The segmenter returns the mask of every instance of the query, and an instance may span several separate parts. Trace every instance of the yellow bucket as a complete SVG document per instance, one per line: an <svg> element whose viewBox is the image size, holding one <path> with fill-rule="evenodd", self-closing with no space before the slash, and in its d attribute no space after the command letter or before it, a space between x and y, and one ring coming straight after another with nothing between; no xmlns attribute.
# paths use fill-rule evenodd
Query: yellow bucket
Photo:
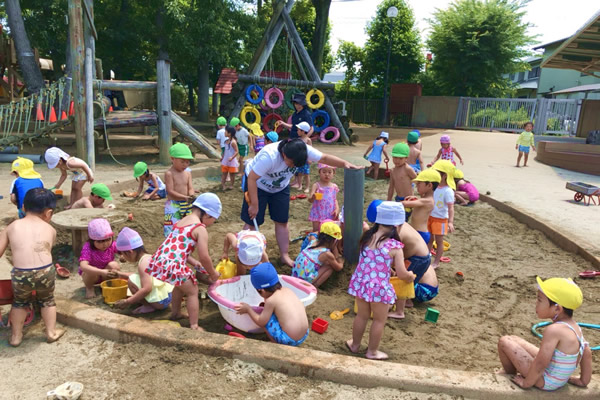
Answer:
<svg viewBox="0 0 600 400"><path fill-rule="evenodd" d="M444 251L448 251L449 250L451 246L450 243L444 240ZM434 240L433 244L433 248L437 250L437 244Z"/></svg>
<svg viewBox="0 0 600 400"><path fill-rule="evenodd" d="M232 277L236 276L237 270L237 265L233 262L228 259L226 260L221 260L217 265L215 269L220 275L219 279L221 280L226 279L232 278Z"/></svg>
<svg viewBox="0 0 600 400"><path fill-rule="evenodd" d="M121 279L114 279L110 280L104 281L101 284L102 294L104 298L105 303L111 305L117 301L123 299L127 296L127 292L128 284L127 280Z"/></svg>
<svg viewBox="0 0 600 400"><path fill-rule="evenodd" d="M411 299L415 297L414 284L413 282L408 283L394 276L390 278L390 282L394 288L396 295L398 299Z"/></svg>

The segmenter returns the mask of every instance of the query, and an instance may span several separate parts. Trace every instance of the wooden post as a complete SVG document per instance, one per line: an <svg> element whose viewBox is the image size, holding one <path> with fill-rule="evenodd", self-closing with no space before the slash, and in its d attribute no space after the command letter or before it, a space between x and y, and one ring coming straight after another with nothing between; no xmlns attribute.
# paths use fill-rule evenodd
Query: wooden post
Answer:
<svg viewBox="0 0 600 400"><path fill-rule="evenodd" d="M364 193L364 179L365 175L363 169L344 169L344 230L343 234L344 256L349 263L354 264L358 263L359 253L359 240L362 235L363 215Z"/></svg>
<svg viewBox="0 0 600 400"><path fill-rule="evenodd" d="M82 9L81 0L68 0L69 33L70 39L70 49L72 60L72 87L74 107L74 128L76 140L77 156L85 160L87 155L86 150L86 134L84 96L84 51L83 32Z"/></svg>
<svg viewBox="0 0 600 400"><path fill-rule="evenodd" d="M134 81L112 80L95 80L94 83L96 90L125 90L148 91L157 91L157 82L147 81Z"/></svg>
<svg viewBox="0 0 600 400"><path fill-rule="evenodd" d="M220 159L220 154L204 136L198 132L190 125L178 115L172 111L170 112L173 127L183 136L189 140L203 153L209 158L214 159Z"/></svg>
<svg viewBox="0 0 600 400"><path fill-rule="evenodd" d="M159 140L160 162L165 165L170 165L170 160L169 149L172 143L171 130L171 112L170 75L170 62L166 60L157 60L157 112L159 124Z"/></svg>
<svg viewBox="0 0 600 400"><path fill-rule="evenodd" d="M92 171L95 171L95 153L94 130L93 95L93 68L94 60L92 48L86 48L85 69L85 102L86 124L86 140L87 154L86 161Z"/></svg>

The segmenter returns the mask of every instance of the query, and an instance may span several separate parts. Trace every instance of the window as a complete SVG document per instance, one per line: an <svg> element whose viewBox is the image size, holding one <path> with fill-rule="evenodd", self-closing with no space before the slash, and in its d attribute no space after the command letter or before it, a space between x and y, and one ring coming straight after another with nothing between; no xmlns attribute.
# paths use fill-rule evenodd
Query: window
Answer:
<svg viewBox="0 0 600 400"><path fill-rule="evenodd" d="M530 71L529 72L528 79L532 79L537 78L540 76L540 71L541 73L540 67L535 67Z"/></svg>
<svg viewBox="0 0 600 400"><path fill-rule="evenodd" d="M524 80L525 75L525 71L522 71L518 73L518 82L523 82Z"/></svg>

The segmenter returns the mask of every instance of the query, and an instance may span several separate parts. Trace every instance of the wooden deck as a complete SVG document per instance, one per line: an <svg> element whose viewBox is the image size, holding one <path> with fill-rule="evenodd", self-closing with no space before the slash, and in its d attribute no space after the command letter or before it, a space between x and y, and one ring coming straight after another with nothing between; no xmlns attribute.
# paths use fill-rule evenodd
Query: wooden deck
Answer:
<svg viewBox="0 0 600 400"><path fill-rule="evenodd" d="M540 141L537 146L537 153L536 160L545 164L579 172L597 175L600 175L600 145L583 144L575 143L554 142Z"/></svg>

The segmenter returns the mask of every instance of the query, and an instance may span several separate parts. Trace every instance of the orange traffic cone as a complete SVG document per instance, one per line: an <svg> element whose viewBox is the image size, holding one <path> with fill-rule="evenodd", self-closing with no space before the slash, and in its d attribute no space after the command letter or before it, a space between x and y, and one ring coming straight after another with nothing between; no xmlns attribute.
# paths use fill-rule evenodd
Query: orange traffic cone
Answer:
<svg viewBox="0 0 600 400"><path fill-rule="evenodd" d="M57 118L56 113L54 107L51 107L49 121L51 123L53 123L57 121Z"/></svg>
<svg viewBox="0 0 600 400"><path fill-rule="evenodd" d="M113 111L113 109L112 104L110 107L109 105L109 110L107 111L111 112Z"/></svg>
<svg viewBox="0 0 600 400"><path fill-rule="evenodd" d="M62 111L61 118L61 120L66 120L68 118L65 111Z"/></svg>
<svg viewBox="0 0 600 400"><path fill-rule="evenodd" d="M75 115L74 114L74 103L75 102L71 101L69 111L69 116Z"/></svg>
<svg viewBox="0 0 600 400"><path fill-rule="evenodd" d="M45 120L41 105L41 103L38 103L36 111L36 120L40 121L44 121Z"/></svg>

